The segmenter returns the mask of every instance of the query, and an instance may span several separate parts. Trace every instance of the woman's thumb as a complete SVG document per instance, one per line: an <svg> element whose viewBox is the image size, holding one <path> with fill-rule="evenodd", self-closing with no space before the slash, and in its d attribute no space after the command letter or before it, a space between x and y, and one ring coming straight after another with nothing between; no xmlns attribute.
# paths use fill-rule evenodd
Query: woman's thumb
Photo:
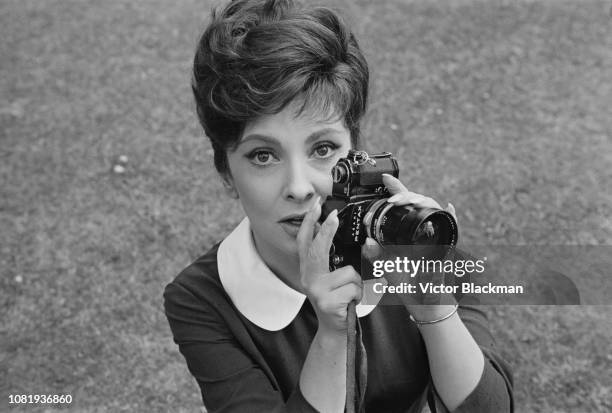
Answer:
<svg viewBox="0 0 612 413"><path fill-rule="evenodd" d="M374 238L367 237L362 247L361 252L363 257L368 260L371 261L378 257L382 253L382 248Z"/></svg>

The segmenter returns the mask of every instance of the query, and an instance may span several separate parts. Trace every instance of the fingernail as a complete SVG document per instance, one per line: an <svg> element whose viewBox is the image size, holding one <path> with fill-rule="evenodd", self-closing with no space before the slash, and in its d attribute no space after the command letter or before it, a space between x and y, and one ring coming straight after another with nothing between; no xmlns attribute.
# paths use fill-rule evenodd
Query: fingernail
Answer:
<svg viewBox="0 0 612 413"><path fill-rule="evenodd" d="M366 246L371 247L372 247L377 245L377 242L373 239L369 237L367 237L365 241Z"/></svg>
<svg viewBox="0 0 612 413"><path fill-rule="evenodd" d="M326 224L328 225L332 225L333 221L337 221L337 214L338 212L335 208L333 211L329 213L325 221Z"/></svg>

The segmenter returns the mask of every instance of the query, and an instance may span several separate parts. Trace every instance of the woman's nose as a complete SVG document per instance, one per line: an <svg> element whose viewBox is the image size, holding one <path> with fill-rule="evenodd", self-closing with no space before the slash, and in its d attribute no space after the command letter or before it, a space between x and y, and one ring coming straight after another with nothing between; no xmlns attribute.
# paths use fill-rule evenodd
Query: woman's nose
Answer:
<svg viewBox="0 0 612 413"><path fill-rule="evenodd" d="M308 168L308 165L300 163L293 163L287 171L287 174L285 188L285 198L295 202L302 202L307 201L313 197L316 192L313 180L315 173Z"/></svg>

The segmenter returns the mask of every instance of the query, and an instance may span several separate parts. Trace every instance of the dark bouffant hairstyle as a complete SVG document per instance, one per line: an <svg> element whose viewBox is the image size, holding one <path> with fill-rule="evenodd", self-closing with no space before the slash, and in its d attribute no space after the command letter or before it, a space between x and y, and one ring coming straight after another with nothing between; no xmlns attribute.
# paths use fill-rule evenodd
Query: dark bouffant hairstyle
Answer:
<svg viewBox="0 0 612 413"><path fill-rule="evenodd" d="M215 167L222 174L228 173L227 152L236 146L247 124L261 116L279 113L290 103L297 101L299 105L296 116L307 110L309 114L322 115L329 119L342 119L351 135L353 146L357 146L359 135L359 122L366 109L369 78L368 66L353 35L337 13L327 8L298 6L292 0L236 0L219 10L213 11L211 21L200 39L194 61L192 88L194 93L199 120L212 143Z"/></svg>

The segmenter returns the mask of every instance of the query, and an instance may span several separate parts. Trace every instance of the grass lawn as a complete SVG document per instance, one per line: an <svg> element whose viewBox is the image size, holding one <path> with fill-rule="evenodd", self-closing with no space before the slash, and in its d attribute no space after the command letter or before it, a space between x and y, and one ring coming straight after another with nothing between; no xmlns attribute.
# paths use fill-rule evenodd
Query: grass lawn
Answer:
<svg viewBox="0 0 612 413"><path fill-rule="evenodd" d="M242 216L238 203L226 196L213 168L210 147L197 123L189 85L192 54L210 6L208 1L114 0L93 3L74 0L3 0L0 4L0 273L0 411L157 412L201 412L199 391L173 341L162 309L161 290L180 270L229 232ZM413 190L456 205L464 243L612 245L612 28L608 1L415 1L344 1L331 2L348 13L371 65L371 108L363 126L367 149L393 151L399 158L402 180ZM517 412L612 412L612 306L553 307L491 307L491 322L500 351L514 365ZM8 394L71 394L71 406L8 406Z"/></svg>

